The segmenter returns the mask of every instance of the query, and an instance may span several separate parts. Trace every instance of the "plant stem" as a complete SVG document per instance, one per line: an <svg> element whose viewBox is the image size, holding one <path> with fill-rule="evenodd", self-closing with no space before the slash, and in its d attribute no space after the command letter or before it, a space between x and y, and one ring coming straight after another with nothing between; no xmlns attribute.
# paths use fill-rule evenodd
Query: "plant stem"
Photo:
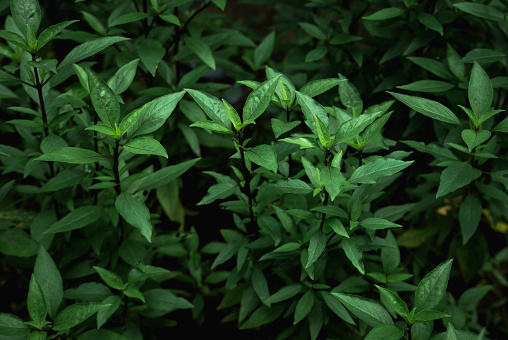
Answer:
<svg viewBox="0 0 508 340"><path fill-rule="evenodd" d="M250 234L254 232L254 220L253 201L253 197L252 192L250 186L251 179L251 175L247 168L246 163L244 150L242 145L244 140L243 132L241 130L238 134L238 138L239 148L242 166L242 172L245 182L244 191L248 198L249 211L250 217L250 223L246 224L247 232Z"/></svg>
<svg viewBox="0 0 508 340"><path fill-rule="evenodd" d="M42 90L43 86L40 81L37 68L34 68L35 85L38 95L42 118L43 123L43 127L45 136L49 136L49 130L47 116ZM36 58L34 54L32 57L32 61L36 61Z"/></svg>
<svg viewBox="0 0 508 340"><path fill-rule="evenodd" d="M113 172L116 184L115 189L117 196L121 194L120 180L119 169L119 154L120 140L116 140L115 142L114 153L114 157Z"/></svg>
<svg viewBox="0 0 508 340"><path fill-rule="evenodd" d="M325 190L324 195L324 197L323 206L327 206L329 202L329 194L327 190ZM326 167L330 166L328 159L330 155L330 150L326 149L325 152L325 165ZM322 228L323 229L326 217L326 215L327 214L323 213L322 214L320 225L320 229L322 232Z"/></svg>

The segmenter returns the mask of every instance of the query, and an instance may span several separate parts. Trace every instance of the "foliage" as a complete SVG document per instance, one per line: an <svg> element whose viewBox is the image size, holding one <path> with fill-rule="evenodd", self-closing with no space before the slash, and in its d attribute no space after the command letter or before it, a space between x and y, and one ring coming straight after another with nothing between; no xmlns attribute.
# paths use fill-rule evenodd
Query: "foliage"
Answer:
<svg viewBox="0 0 508 340"><path fill-rule="evenodd" d="M10 305L3 305L0 315L0 338L144 339L179 334L187 337L223 321L224 333L281 339L345 338L350 339L492 339L506 337L506 281L508 212L506 87L507 1L289 1L163 0L46 2L34 0L0 1L5 26L0 32L0 100L3 106L0 153L0 244L3 291L8 292Z"/></svg>

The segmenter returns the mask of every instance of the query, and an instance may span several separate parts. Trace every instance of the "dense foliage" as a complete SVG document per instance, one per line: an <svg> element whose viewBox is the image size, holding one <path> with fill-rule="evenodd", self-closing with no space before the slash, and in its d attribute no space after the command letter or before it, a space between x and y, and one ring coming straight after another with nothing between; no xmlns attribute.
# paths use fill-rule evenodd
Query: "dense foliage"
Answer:
<svg viewBox="0 0 508 340"><path fill-rule="evenodd" d="M0 288L5 298L0 311L0 339L151 339L194 336L214 330L221 338L310 339L502 339L508 336L508 246L508 118L504 109L507 104L508 0L476 1L432 0L423 1L255 0L80 0L72 1L2 0L0 6L4 25L0 33L0 97L1 105L0 186Z"/></svg>

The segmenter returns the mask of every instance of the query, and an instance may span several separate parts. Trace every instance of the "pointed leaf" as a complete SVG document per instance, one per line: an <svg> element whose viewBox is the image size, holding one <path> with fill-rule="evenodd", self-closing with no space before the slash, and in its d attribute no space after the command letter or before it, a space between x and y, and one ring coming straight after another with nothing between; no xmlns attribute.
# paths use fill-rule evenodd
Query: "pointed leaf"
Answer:
<svg viewBox="0 0 508 340"><path fill-rule="evenodd" d="M335 135L335 143L340 143L349 141L357 136L378 117L383 113L378 111L379 112L366 113L348 120L340 125Z"/></svg>
<svg viewBox="0 0 508 340"><path fill-rule="evenodd" d="M298 179L288 178L279 180L274 183L270 184L270 186L277 190L279 190L283 193L306 194L312 192L313 189L306 183Z"/></svg>
<svg viewBox="0 0 508 340"><path fill-rule="evenodd" d="M44 154L34 159L40 161L54 161L66 163L77 164L84 164L97 162L101 160L102 155L90 150L73 147L63 147L46 154Z"/></svg>
<svg viewBox="0 0 508 340"><path fill-rule="evenodd" d="M470 152L479 145L480 145L489 139L491 135L491 132L487 130L481 130L477 131L469 129L464 129L461 134L462 138L468 147L468 148Z"/></svg>
<svg viewBox="0 0 508 340"><path fill-rule="evenodd" d="M68 26L74 23L80 21L78 20L70 20L53 25L47 28L43 31L40 34L37 40L37 51L41 49L43 47L62 31L64 29Z"/></svg>
<svg viewBox="0 0 508 340"><path fill-rule="evenodd" d="M277 173L277 158L274 150L272 146L266 144L262 144L253 148L245 150L245 156L251 161L256 164L276 173Z"/></svg>
<svg viewBox="0 0 508 340"><path fill-rule="evenodd" d="M393 325L381 325L372 329L367 335L364 339L367 340L396 340L400 339L405 335L405 331Z"/></svg>
<svg viewBox="0 0 508 340"><path fill-rule="evenodd" d="M281 135L290 131L301 123L300 121L284 122L278 119L272 117L271 122L272 129L276 138L280 137Z"/></svg>
<svg viewBox="0 0 508 340"><path fill-rule="evenodd" d="M304 268L308 268L317 261L326 248L327 240L327 235L319 231L313 235L310 240L309 244L307 262Z"/></svg>
<svg viewBox="0 0 508 340"><path fill-rule="evenodd" d="M137 196L130 194L122 192L117 198L115 202L115 207L120 214L125 220L127 222L139 230L142 235L151 243L152 227L150 220L150 214L149 210L143 200Z"/></svg>
<svg viewBox="0 0 508 340"><path fill-rule="evenodd" d="M325 78L327 79L322 79L311 81L305 84L298 92L305 94L310 97L314 97L325 92L338 85L342 82L347 81L346 79L330 78Z"/></svg>
<svg viewBox="0 0 508 340"><path fill-rule="evenodd" d="M376 302L372 300L359 296L349 294L337 293L330 293L335 297L352 313L368 325L372 327L376 327L384 325L393 325L393 321L386 309Z"/></svg>
<svg viewBox="0 0 508 340"><path fill-rule="evenodd" d="M162 156L168 158L167 153L165 149L160 143L160 142L155 139L151 137L146 136L142 136L131 140L125 144L124 144L123 148L127 151L136 154L145 154Z"/></svg>
<svg viewBox="0 0 508 340"><path fill-rule="evenodd" d="M388 7L380 10L368 16L362 17L365 20L385 20L397 17L402 15L405 11L404 9L392 7Z"/></svg>
<svg viewBox="0 0 508 340"><path fill-rule="evenodd" d="M384 176L389 176L394 174L404 169L413 163L415 161L404 161L392 159L376 159L375 161L359 167L354 171L349 180L350 183L376 183L377 179Z"/></svg>
<svg viewBox="0 0 508 340"><path fill-rule="evenodd" d="M505 19L503 12L499 10L493 6L488 6L480 3L466 2L459 3L455 3L451 5L455 7L466 13L474 15L478 17L494 21L504 21Z"/></svg>
<svg viewBox="0 0 508 340"><path fill-rule="evenodd" d="M344 251L347 257L351 262L355 268L357 268L359 272L363 275L365 274L365 270L364 265L362 261L363 253L355 240L350 238L344 238L341 243ZM348 308L356 315L349 307Z"/></svg>
<svg viewBox="0 0 508 340"><path fill-rule="evenodd" d="M47 315L47 308L45 300L44 295L41 288L34 275L32 273L31 278L29 285L29 289L27 301L27 306L30 317L41 327L42 327Z"/></svg>
<svg viewBox="0 0 508 340"><path fill-rule="evenodd" d="M95 222L100 218L101 214L101 208L97 206L84 206L75 209L47 229L44 234L63 232L82 228Z"/></svg>
<svg viewBox="0 0 508 340"><path fill-rule="evenodd" d="M55 320L53 324L52 329L56 331L62 331L67 330L81 323L101 309L111 306L111 304L88 302L90 303L79 303L73 304L67 307L59 313Z"/></svg>
<svg viewBox="0 0 508 340"><path fill-rule="evenodd" d="M6 255L16 256L21 257L29 257L37 254L39 246L37 242L25 231L21 229L17 228L12 228L8 229L0 230L0 252Z"/></svg>
<svg viewBox="0 0 508 340"><path fill-rule="evenodd" d="M147 13L137 12L132 12L121 15L114 20L110 23L107 26L112 27L129 23L141 20L147 18L149 15Z"/></svg>
<svg viewBox="0 0 508 340"><path fill-rule="evenodd" d="M114 128L116 123L118 123L120 115L120 106L117 98L115 94L102 78L101 78L89 68L84 68L88 76L88 84L90 92L90 97L95 110L103 123Z"/></svg>
<svg viewBox="0 0 508 340"><path fill-rule="evenodd" d="M144 293L146 301L146 305L151 308L168 312L173 311L179 309L187 309L194 308L193 304L192 304L185 299L177 296L168 290L156 288L145 292Z"/></svg>
<svg viewBox="0 0 508 340"><path fill-rule="evenodd" d="M451 259L442 263L424 277L418 286L415 292L415 307L417 313L424 310L429 310L436 306L441 300L446 292L448 281L453 259Z"/></svg>
<svg viewBox="0 0 508 340"><path fill-rule="evenodd" d="M362 226L367 229L375 230L379 230L396 227L402 227L401 225L391 222L385 219L374 217L370 218L366 218L359 222L361 226Z"/></svg>
<svg viewBox="0 0 508 340"><path fill-rule="evenodd" d="M319 139L324 148L326 149L330 146L331 142L330 135L328 128L321 120L317 115L314 116L318 137Z"/></svg>
<svg viewBox="0 0 508 340"><path fill-rule="evenodd" d="M24 38L18 34L14 32L12 32L5 30L0 30L0 37L17 46L20 47L26 51L29 51L30 49L27 45L27 44Z"/></svg>
<svg viewBox="0 0 508 340"><path fill-rule="evenodd" d="M438 191L436 195L436 198L440 197L456 190L462 187L467 185L472 182L474 175L474 171L472 166L468 162L451 165L442 171L440 178L440 182Z"/></svg>
<svg viewBox="0 0 508 340"><path fill-rule="evenodd" d="M430 29L435 31L439 33L442 37L443 35L443 27L436 17L431 14L422 12L420 13L419 13L417 17L418 21Z"/></svg>
<svg viewBox="0 0 508 340"><path fill-rule="evenodd" d="M136 48L139 56L143 65L146 67L154 78L159 64L165 56L166 51L159 41L142 37L136 43Z"/></svg>
<svg viewBox="0 0 508 340"><path fill-rule="evenodd" d="M424 98L399 94L400 93L387 92L403 103L418 112L431 118L447 123L460 125L460 121L456 115L450 110L446 107L438 102L434 101Z"/></svg>
<svg viewBox="0 0 508 340"><path fill-rule="evenodd" d="M379 290L381 295L383 296L385 300L396 313L401 316L405 318L409 315L409 311L406 303L400 298L396 292L386 288L380 287L382 286L375 285L378 290Z"/></svg>
<svg viewBox="0 0 508 340"><path fill-rule="evenodd" d="M260 66L266 62L272 54L275 42L275 32L273 31L268 34L254 50L253 57L254 63L256 66Z"/></svg>
<svg viewBox="0 0 508 340"><path fill-rule="evenodd" d="M288 285L283 287L278 291L265 300L265 304L271 304L287 300L297 295L302 289L303 288L301 284L290 284Z"/></svg>
<svg viewBox="0 0 508 340"><path fill-rule="evenodd" d="M209 188L207 193L200 202L197 203L197 205L204 205L209 204L218 199L222 199L226 198L235 193L239 190L238 184L234 183L218 183L220 184L215 184L210 187Z"/></svg>
<svg viewBox="0 0 508 340"><path fill-rule="evenodd" d="M135 59L124 65L108 80L107 84L113 91L117 95L123 93L129 87L133 80L135 76L138 64L140 60L139 58Z"/></svg>
<svg viewBox="0 0 508 340"><path fill-rule="evenodd" d="M305 118L305 123L317 137L318 133L316 125L316 121L315 116L317 116L326 127L329 123L328 113L324 107L309 96L301 92L297 91L296 96Z"/></svg>
<svg viewBox="0 0 508 340"><path fill-rule="evenodd" d="M40 6L38 0L11 0L10 4L12 17L16 25L25 37L27 34L27 24L34 33L36 33L40 24L41 20L41 11Z"/></svg>
<svg viewBox="0 0 508 340"><path fill-rule="evenodd" d="M455 87L455 85L447 82L432 80L419 80L421 81L416 81L407 85L397 86L397 88L409 91L425 92L430 93L439 93L447 91Z"/></svg>
<svg viewBox="0 0 508 340"><path fill-rule="evenodd" d="M15 315L6 313L0 313L0 334L9 337L18 337L25 336L31 332L32 330L22 319Z"/></svg>
<svg viewBox="0 0 508 340"><path fill-rule="evenodd" d="M293 325L296 324L305 318L309 313L314 305L315 300L314 298L314 294L312 290L309 290L300 298L296 306Z"/></svg>
<svg viewBox="0 0 508 340"><path fill-rule="evenodd" d="M475 197L469 193L461 204L459 210L459 221L461 230L463 237L463 245L465 245L474 234L478 228L482 215L482 207L481 202L476 195Z"/></svg>
<svg viewBox="0 0 508 340"><path fill-rule="evenodd" d="M282 76L280 75L273 78L269 79L261 84L254 90L248 96L243 109L242 115L243 121L248 121L250 120L255 121L266 109L269 105L276 88L278 84L279 78Z"/></svg>
<svg viewBox="0 0 508 340"><path fill-rule="evenodd" d="M61 275L54 261L41 244L35 263L34 270L34 275L42 290L46 304L48 313L53 320L63 298L63 284Z"/></svg>
<svg viewBox="0 0 508 340"><path fill-rule="evenodd" d="M187 161L174 165L166 167L151 174L145 177L139 186L137 190L149 190L157 188L169 183L184 173L199 161L202 158L198 158Z"/></svg>
<svg viewBox="0 0 508 340"><path fill-rule="evenodd" d="M268 307L270 307L270 303L266 302L269 296L270 296L268 288L268 286L266 278L262 272L258 267L253 268L252 277L252 285L254 290L258 296L261 301Z"/></svg>
<svg viewBox="0 0 508 340"><path fill-rule="evenodd" d="M423 310L423 311L416 313L412 320L415 322L424 322L431 321L444 318L447 318L452 317L448 314L444 313L440 311L432 310Z"/></svg>
<svg viewBox="0 0 508 340"><path fill-rule="evenodd" d="M229 118L226 110L222 101L215 97L211 95L197 90L189 89L184 89L196 102L199 106L211 120L223 126L228 130L231 130L231 122Z"/></svg>
<svg viewBox="0 0 508 340"><path fill-rule="evenodd" d="M123 281L119 275L107 269L101 267L93 266L93 268L99 275L106 284L110 287L114 289L121 290L125 287L122 286L124 285Z"/></svg>
<svg viewBox="0 0 508 340"><path fill-rule="evenodd" d="M187 36L183 38L186 45L190 49L207 65L214 70L216 69L215 61L214 57L210 48L205 42L197 37Z"/></svg>
<svg viewBox="0 0 508 340"><path fill-rule="evenodd" d="M339 195L346 180L344 176L337 167L327 166L320 171L320 181L321 183L329 194L332 201Z"/></svg>
<svg viewBox="0 0 508 340"><path fill-rule="evenodd" d="M474 61L474 64L471 73L468 89L468 95L470 106L476 117L476 121L479 121L480 117L490 110L491 105L493 100L493 91L491 82L487 74L478 62Z"/></svg>

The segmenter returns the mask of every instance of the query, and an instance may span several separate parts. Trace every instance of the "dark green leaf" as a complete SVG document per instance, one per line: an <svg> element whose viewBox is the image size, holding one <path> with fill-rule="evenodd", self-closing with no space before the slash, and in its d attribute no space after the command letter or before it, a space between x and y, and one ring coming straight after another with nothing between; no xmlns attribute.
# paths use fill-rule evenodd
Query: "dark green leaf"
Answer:
<svg viewBox="0 0 508 340"><path fill-rule="evenodd" d="M113 91L117 95L123 93L129 87L133 80L136 73L137 68L140 58L135 59L124 65L108 80L107 84Z"/></svg>
<svg viewBox="0 0 508 340"><path fill-rule="evenodd" d="M324 291L320 291L320 293L325 303L331 311L335 313L338 317L352 325L355 325L355 321L353 320L348 312L345 307L341 304L337 298L333 296L329 293Z"/></svg>
<svg viewBox="0 0 508 340"><path fill-rule="evenodd" d="M136 154L145 154L162 156L168 158L167 153L165 149L160 143L160 142L155 139L151 137L145 136L141 136L143 137L138 137L133 139L128 142L123 146L126 151Z"/></svg>
<svg viewBox="0 0 508 340"><path fill-rule="evenodd" d="M205 42L197 37L192 37L186 36L188 37L184 37L184 41L187 47L188 47L207 65L214 70L216 69L215 61L214 57L210 48Z"/></svg>
<svg viewBox="0 0 508 340"><path fill-rule="evenodd" d="M437 32L442 36L443 36L443 27L436 17L428 13L420 12L417 17L418 21L428 28Z"/></svg>
<svg viewBox="0 0 508 340"><path fill-rule="evenodd" d="M385 20L397 17L402 15L405 11L404 9L392 7L388 7L380 10L374 13L364 17L361 17L365 20Z"/></svg>
<svg viewBox="0 0 508 340"><path fill-rule="evenodd" d="M337 167L328 166L320 170L320 176L319 178L321 183L329 194L332 201L339 195L346 180L344 176Z"/></svg>
<svg viewBox="0 0 508 340"><path fill-rule="evenodd" d="M405 318L409 315L409 311L406 303L400 298L396 292L386 288L380 287L382 286L375 285L378 290L379 290L381 295L384 299L395 312L399 315Z"/></svg>
<svg viewBox="0 0 508 340"><path fill-rule="evenodd" d="M330 78L325 78L327 79L322 79L311 81L305 84L298 92L305 94L310 97L314 97L325 92L338 85L342 82L346 81L346 79Z"/></svg>
<svg viewBox="0 0 508 340"><path fill-rule="evenodd" d="M155 77L158 66L161 61L164 57L166 51L159 41L151 39L140 38L136 43L136 48L139 56L143 65L146 67L153 77Z"/></svg>
<svg viewBox="0 0 508 340"><path fill-rule="evenodd" d="M0 38L2 38L15 45L20 47L25 50L28 51L30 50L26 43L26 42L23 37L18 34L17 33L4 30L0 30ZM3 74L7 75L8 74L4 72L1 74Z"/></svg>
<svg viewBox="0 0 508 340"><path fill-rule="evenodd" d="M272 146L266 144L262 144L250 149L245 149L245 156L251 161L256 164L276 173L277 173L277 158L274 150Z"/></svg>
<svg viewBox="0 0 508 340"><path fill-rule="evenodd" d="M266 301L270 295L269 293L267 281L264 275L261 270L257 267L256 266L253 270L252 275L252 285L254 290L262 302L268 307L270 307L270 303Z"/></svg>
<svg viewBox="0 0 508 340"><path fill-rule="evenodd" d="M141 20L147 18L149 15L147 13L137 12L132 12L121 15L117 18L107 25L110 27L121 25Z"/></svg>
<svg viewBox="0 0 508 340"><path fill-rule="evenodd" d="M370 218L367 218L359 222L360 224L361 225L367 229L375 230L379 230L396 227L402 227L401 225L391 222L385 219L374 217Z"/></svg>
<svg viewBox="0 0 508 340"><path fill-rule="evenodd" d="M39 252L36 259L34 269L34 275L42 290L45 300L48 313L52 319L55 319L56 314L63 298L63 283L61 275L54 261L42 245L39 248Z"/></svg>
<svg viewBox="0 0 508 340"><path fill-rule="evenodd" d="M93 268L99 275L106 284L110 287L114 289L121 290L125 287L122 286L124 285L123 281L119 275L107 269L101 267L95 266L93 266Z"/></svg>
<svg viewBox="0 0 508 340"><path fill-rule="evenodd" d="M405 331L393 325L381 325L374 328L369 332L365 338L365 340L397 340L403 337L405 333Z"/></svg>
<svg viewBox="0 0 508 340"><path fill-rule="evenodd" d="M434 93L439 93L447 91L455 87L454 85L446 82L433 80L419 80L421 81L416 81L407 85L397 86L397 88L409 91L423 92Z"/></svg>
<svg viewBox="0 0 508 340"><path fill-rule="evenodd" d="M62 331L70 329L84 321L98 311L102 309L110 306L111 304L88 302L90 303L79 303L73 304L67 307L60 312L57 316L53 324L52 329L56 331Z"/></svg>
<svg viewBox="0 0 508 340"><path fill-rule="evenodd" d="M440 178L440 182L438 191L436 195L436 198L440 197L456 190L460 188L469 184L473 180L474 172L473 168L468 162L451 165L442 171Z"/></svg>
<svg viewBox="0 0 508 340"><path fill-rule="evenodd" d="M186 91L196 102L210 119L215 122L223 126L228 130L231 130L231 122L229 118L225 108L223 102L214 96L197 90L190 89L186 89Z"/></svg>
<svg viewBox="0 0 508 340"><path fill-rule="evenodd" d="M151 308L168 312L173 311L179 309L189 309L194 307L192 304L182 297L178 297L168 290L156 288L145 292L144 293L146 301L146 305Z"/></svg>
<svg viewBox="0 0 508 340"><path fill-rule="evenodd" d="M271 121L272 129L276 138L280 137L283 134L290 131L301 123L300 121L284 122L278 119L272 117Z"/></svg>
<svg viewBox="0 0 508 340"><path fill-rule="evenodd" d="M310 35L317 39L322 40L326 40L327 38L326 34L318 27L316 25L304 22L298 24L302 29Z"/></svg>
<svg viewBox="0 0 508 340"><path fill-rule="evenodd" d="M226 198L235 193L239 190L239 185L235 183L221 183L210 186L207 193L200 202L197 203L197 205L204 205L209 204L213 202L218 199L222 199Z"/></svg>
<svg viewBox="0 0 508 340"><path fill-rule="evenodd" d="M339 74L340 80L345 80L339 84L339 96L342 103L355 118L363 112L363 102L359 93L355 86L345 77L341 74Z"/></svg>
<svg viewBox="0 0 508 340"><path fill-rule="evenodd" d="M428 71L434 74L443 79L453 81L454 78L448 69L445 64L437 60L421 57L407 57L407 59Z"/></svg>
<svg viewBox="0 0 508 340"><path fill-rule="evenodd" d="M92 103L97 114L103 123L112 127L115 128L115 124L118 123L120 116L120 106L115 94L102 78L101 78L94 72L91 69L85 68L88 76L88 84Z"/></svg>
<svg viewBox="0 0 508 340"><path fill-rule="evenodd" d="M416 313L412 320L415 322L424 322L431 321L444 318L451 317L451 316L445 313L439 311L433 310L426 310Z"/></svg>
<svg viewBox="0 0 508 340"><path fill-rule="evenodd" d="M325 108L320 104L309 96L298 91L297 90L296 95L299 104L304 114L305 120L306 125L311 129L314 135L318 136L315 116L317 116L325 126L328 126L329 122L328 114Z"/></svg>
<svg viewBox="0 0 508 340"><path fill-rule="evenodd" d="M489 111L493 100L493 91L491 82L487 74L483 68L475 61L471 73L468 89L468 95L470 106L476 117L476 122L480 121L480 117Z"/></svg>
<svg viewBox="0 0 508 340"><path fill-rule="evenodd" d="M384 325L393 325L393 321L388 312L378 303L369 299L359 296L349 294L337 293L330 293L334 296L352 313L368 325L372 327L376 327Z"/></svg>
<svg viewBox="0 0 508 340"><path fill-rule="evenodd" d="M314 305L315 300L313 291L309 290L300 298L296 306L293 325L296 324L305 318L309 313Z"/></svg>
<svg viewBox="0 0 508 340"><path fill-rule="evenodd" d="M460 60L464 63L472 63L476 61L481 64L482 63L487 64L496 62L502 60L507 56L503 52L487 49L478 48L470 51Z"/></svg>
<svg viewBox="0 0 508 340"><path fill-rule="evenodd" d="M40 6L38 0L11 0L10 5L12 17L16 25L23 35L27 37L27 24L33 32L36 33L40 24L41 20L41 11Z"/></svg>
<svg viewBox="0 0 508 340"><path fill-rule="evenodd" d="M244 106L242 115L243 121L255 121L266 109L269 105L276 88L279 80L281 76L279 75L266 81L259 85L256 89L251 92L247 98Z"/></svg>
<svg viewBox="0 0 508 340"><path fill-rule="evenodd" d="M357 268L359 272L363 275L365 274L364 264L362 260L363 256L363 253L355 240L350 238L344 238L341 243L344 251L347 257L351 262L355 268ZM347 308L356 315L349 307Z"/></svg>
<svg viewBox="0 0 508 340"><path fill-rule="evenodd" d="M387 92L403 103L418 112L431 118L447 123L460 125L460 121L456 115L450 110L445 106L435 101L424 98L399 94L400 93Z"/></svg>
<svg viewBox="0 0 508 340"><path fill-rule="evenodd" d="M389 176L394 174L404 169L413 163L415 161L406 161L391 159L376 159L375 161L359 167L354 171L349 180L350 183L376 183L377 179L384 176Z"/></svg>
<svg viewBox="0 0 508 340"><path fill-rule="evenodd" d="M491 135L491 132L487 130L481 130L477 131L470 129L464 129L461 134L462 138L468 147L468 148L470 152L475 148L483 143L489 139Z"/></svg>
<svg viewBox="0 0 508 340"><path fill-rule="evenodd" d="M184 173L200 160L200 157L192 160L187 161L174 165L166 167L151 174L145 177L139 186L138 190L149 190L157 188L162 186L172 181L176 178L180 176Z"/></svg>
<svg viewBox="0 0 508 340"><path fill-rule="evenodd" d="M260 66L266 62L272 54L275 42L275 32L273 31L268 34L254 50L253 58L255 65Z"/></svg>
<svg viewBox="0 0 508 340"><path fill-rule="evenodd" d="M278 306L270 308L263 305L254 311L250 317L238 328L242 329L240 330L257 328L265 324L270 323L274 321L284 312L285 308L283 305Z"/></svg>
<svg viewBox="0 0 508 340"><path fill-rule="evenodd" d="M6 255L16 256L21 257L28 257L37 254L39 247L37 243L32 239L28 233L23 230L15 228L10 229L0 230L0 252Z"/></svg>
<svg viewBox="0 0 508 340"><path fill-rule="evenodd" d="M40 34L37 41L37 51L41 49L43 47L62 31L64 29L68 26L74 23L80 21L78 20L70 20L53 25L47 28L43 31Z"/></svg>
<svg viewBox="0 0 508 340"><path fill-rule="evenodd" d="M26 325L23 320L15 315L6 313L0 313L0 334L9 337L18 337L25 336L31 332L31 328Z"/></svg>
<svg viewBox="0 0 508 340"><path fill-rule="evenodd" d="M264 301L265 304L271 304L287 300L297 295L302 289L303 288L301 284L290 284L288 285L283 287Z"/></svg>
<svg viewBox="0 0 508 340"><path fill-rule="evenodd" d="M77 164L84 164L97 162L101 160L102 155L90 150L73 147L63 147L61 148L35 158L35 160L42 161L53 161L66 163Z"/></svg>
<svg viewBox="0 0 508 340"><path fill-rule="evenodd" d="M68 231L82 228L93 223L99 219L101 215L101 208L97 206L82 206L72 211L50 227L44 232L45 234L52 233L64 232Z"/></svg>
<svg viewBox="0 0 508 340"><path fill-rule="evenodd" d="M441 300L446 292L449 277L453 259L450 259L440 264L423 278L419 284L415 292L415 307L417 313L424 310L429 310L436 306Z"/></svg>
<svg viewBox="0 0 508 340"><path fill-rule="evenodd" d="M502 11L492 6L485 5L480 3L466 2L462 2L460 3L456 3L452 5L457 8L466 13L474 15L478 17L494 21L505 21L505 16Z"/></svg>
<svg viewBox="0 0 508 340"><path fill-rule="evenodd" d="M281 191L283 193L306 194L312 192L313 189L306 183L304 181L297 179L287 178L289 179L283 179L279 180L272 184L270 186L277 190Z"/></svg>
<svg viewBox="0 0 508 340"><path fill-rule="evenodd" d="M152 227L150 220L150 213L148 208L142 199L135 195L122 192L116 199L115 203L115 207L120 214L128 223L137 228L144 237L151 243Z"/></svg>

